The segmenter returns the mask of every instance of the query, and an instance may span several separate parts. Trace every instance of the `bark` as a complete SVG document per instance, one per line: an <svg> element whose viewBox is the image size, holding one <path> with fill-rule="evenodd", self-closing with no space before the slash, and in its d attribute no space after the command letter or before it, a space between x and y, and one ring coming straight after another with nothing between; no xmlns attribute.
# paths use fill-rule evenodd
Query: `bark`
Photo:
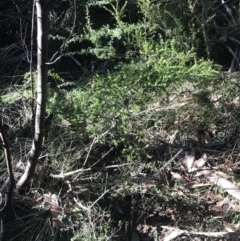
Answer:
<svg viewBox="0 0 240 241"><path fill-rule="evenodd" d="M17 184L17 188L19 191L24 190L28 187L30 181L33 177L38 161L39 156L41 151L44 134L45 118L46 107L47 95L47 85L48 69L47 65L48 57L48 11L47 0L36 0L37 18L37 59L38 63L37 92L37 98L35 120L35 126L34 137L31 149L27 155L27 163L26 168L24 173L20 179Z"/></svg>

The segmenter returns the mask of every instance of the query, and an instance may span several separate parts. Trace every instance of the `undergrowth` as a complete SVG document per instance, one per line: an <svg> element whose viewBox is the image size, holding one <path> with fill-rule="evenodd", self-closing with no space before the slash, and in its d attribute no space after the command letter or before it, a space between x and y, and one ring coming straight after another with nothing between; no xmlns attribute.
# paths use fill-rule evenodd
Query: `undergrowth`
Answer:
<svg viewBox="0 0 240 241"><path fill-rule="evenodd" d="M72 43L80 43L87 40L90 45L82 51L68 51L69 55L74 54L79 55L90 54L107 66L103 68L94 69L85 73L77 80L67 80L52 68L50 72L48 111L45 139L35 176L27 194L23 197L16 194L3 222L4 240L157 240L172 234L166 227L185 231L178 235L188 240L212 232L218 232L228 229L234 231L238 229L239 213L236 201L226 189L208 179L214 174L229 180L232 184L238 183L239 113L239 91L238 78L222 73L219 66L210 61L200 57L198 46L199 27L193 26L192 20L187 24L187 18L181 18L182 8L172 9L172 5L165 5L156 1L135 0L130 12L135 16L133 25L128 17L127 4L120 1L102 1L98 3L89 2L86 6L86 23L83 34L73 34L65 44L70 48ZM31 106L33 96L31 91L29 73L25 73L22 82L12 86L10 90L1 87L1 102L6 109L2 117L7 129L14 165L30 150L28 144L32 129ZM95 23L91 13L99 8L111 15L110 25ZM195 14L200 12L195 1L187 1L186 9ZM196 163L207 157L204 164L189 164L188 157ZM8 177L3 171L1 183ZM22 174L20 169L16 173L16 179ZM109 59L112 64L109 68L106 63ZM213 15L206 20L211 23ZM204 40L208 44L208 35ZM68 55L62 52L62 57Z"/></svg>

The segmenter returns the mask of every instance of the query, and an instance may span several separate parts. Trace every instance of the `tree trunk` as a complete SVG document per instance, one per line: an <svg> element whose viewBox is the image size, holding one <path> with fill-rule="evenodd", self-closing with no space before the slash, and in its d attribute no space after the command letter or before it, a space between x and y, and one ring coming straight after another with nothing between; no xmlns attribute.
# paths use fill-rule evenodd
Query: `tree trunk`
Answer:
<svg viewBox="0 0 240 241"><path fill-rule="evenodd" d="M24 173L20 179L17 184L17 190L23 190L28 186L30 181L33 177L38 161L39 156L41 151L44 134L45 118L46 107L47 95L47 86L48 68L46 63L48 60L48 11L47 0L36 0L37 18L37 59L38 63L37 70L38 68L37 87L37 98L35 120L35 126L34 137L31 150L29 152L26 157L27 159L27 163L26 168Z"/></svg>

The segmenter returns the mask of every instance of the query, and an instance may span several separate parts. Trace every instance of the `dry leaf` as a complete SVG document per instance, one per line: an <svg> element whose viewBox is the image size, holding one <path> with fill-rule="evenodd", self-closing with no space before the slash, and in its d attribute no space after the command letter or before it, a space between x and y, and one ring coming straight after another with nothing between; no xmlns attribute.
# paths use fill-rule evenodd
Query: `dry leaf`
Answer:
<svg viewBox="0 0 240 241"><path fill-rule="evenodd" d="M164 237L163 241L169 241L173 240L177 237L186 232L178 229L175 230L171 231L170 235L169 233L166 237Z"/></svg>
<svg viewBox="0 0 240 241"><path fill-rule="evenodd" d="M212 185L210 184L196 183L192 185L191 188L195 188L208 186Z"/></svg>
<svg viewBox="0 0 240 241"><path fill-rule="evenodd" d="M202 169L197 171L195 175L195 177L204 176L211 175L209 174L213 171L208 168L202 168Z"/></svg>
<svg viewBox="0 0 240 241"><path fill-rule="evenodd" d="M171 172L172 177L177 180L181 182L187 183L186 182L188 181L186 179L179 174L174 172Z"/></svg>
<svg viewBox="0 0 240 241"><path fill-rule="evenodd" d="M207 154L204 153L200 159L196 160L193 164L196 168L200 168L204 166L207 161Z"/></svg>
<svg viewBox="0 0 240 241"><path fill-rule="evenodd" d="M186 165L188 172L192 172L194 170L192 170L194 159L195 161L195 152L193 148L190 154L186 152L185 155L184 160L183 158L183 163Z"/></svg>
<svg viewBox="0 0 240 241"><path fill-rule="evenodd" d="M227 179L228 179L229 176L223 172L219 171L215 171L215 175L216 174L221 177Z"/></svg>
<svg viewBox="0 0 240 241"><path fill-rule="evenodd" d="M222 177L216 176L212 176L208 178L210 179L209 180L223 189L231 195L237 199L240 200L240 190L231 182Z"/></svg>

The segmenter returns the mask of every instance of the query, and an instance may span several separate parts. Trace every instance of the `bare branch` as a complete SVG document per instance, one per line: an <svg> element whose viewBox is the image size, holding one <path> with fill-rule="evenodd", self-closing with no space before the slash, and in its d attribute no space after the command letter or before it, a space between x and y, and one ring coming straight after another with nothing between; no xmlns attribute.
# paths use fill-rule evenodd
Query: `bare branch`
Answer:
<svg viewBox="0 0 240 241"><path fill-rule="evenodd" d="M233 23L236 24L236 22L232 14L232 11L228 6L224 0L222 0L222 3L226 11L229 15Z"/></svg>
<svg viewBox="0 0 240 241"><path fill-rule="evenodd" d="M36 0L33 1L32 15L32 19L31 34L31 41L30 54L30 58L28 58L28 59L30 66L30 80L31 84L32 100L31 104L32 112L32 119L34 124L34 120L33 118L34 114L34 88L33 71L32 73L33 69L33 39L34 23L35 7L35 2ZM34 126L33 124L33 129L34 127Z"/></svg>
<svg viewBox="0 0 240 241"><path fill-rule="evenodd" d="M89 148L87 155L83 164L83 169L84 167L85 166L91 151L94 144L96 143L97 139L98 138L94 138Z"/></svg>
<svg viewBox="0 0 240 241"><path fill-rule="evenodd" d="M215 11L219 8L220 8L225 5L231 1L233 0L229 0L225 2L224 2L216 7L216 8L213 9L213 11Z"/></svg>
<svg viewBox="0 0 240 241"><path fill-rule="evenodd" d="M36 0L37 16L37 32L38 62L38 67L37 90L37 99L36 101L37 105L36 107L35 122L34 139L33 137L32 147L30 151L27 155L27 163L26 168L24 173L20 179L17 184L17 189L23 191L28 187L29 183L33 176L37 165L41 150L44 135L45 119L46 108L47 94L47 88L48 68L46 64L48 57L48 9L47 0Z"/></svg>
<svg viewBox="0 0 240 241"><path fill-rule="evenodd" d="M237 57L231 47L226 44L222 41L220 42L227 47L228 51L232 54L233 58L237 61L238 65L240 64L239 61L238 57Z"/></svg>

